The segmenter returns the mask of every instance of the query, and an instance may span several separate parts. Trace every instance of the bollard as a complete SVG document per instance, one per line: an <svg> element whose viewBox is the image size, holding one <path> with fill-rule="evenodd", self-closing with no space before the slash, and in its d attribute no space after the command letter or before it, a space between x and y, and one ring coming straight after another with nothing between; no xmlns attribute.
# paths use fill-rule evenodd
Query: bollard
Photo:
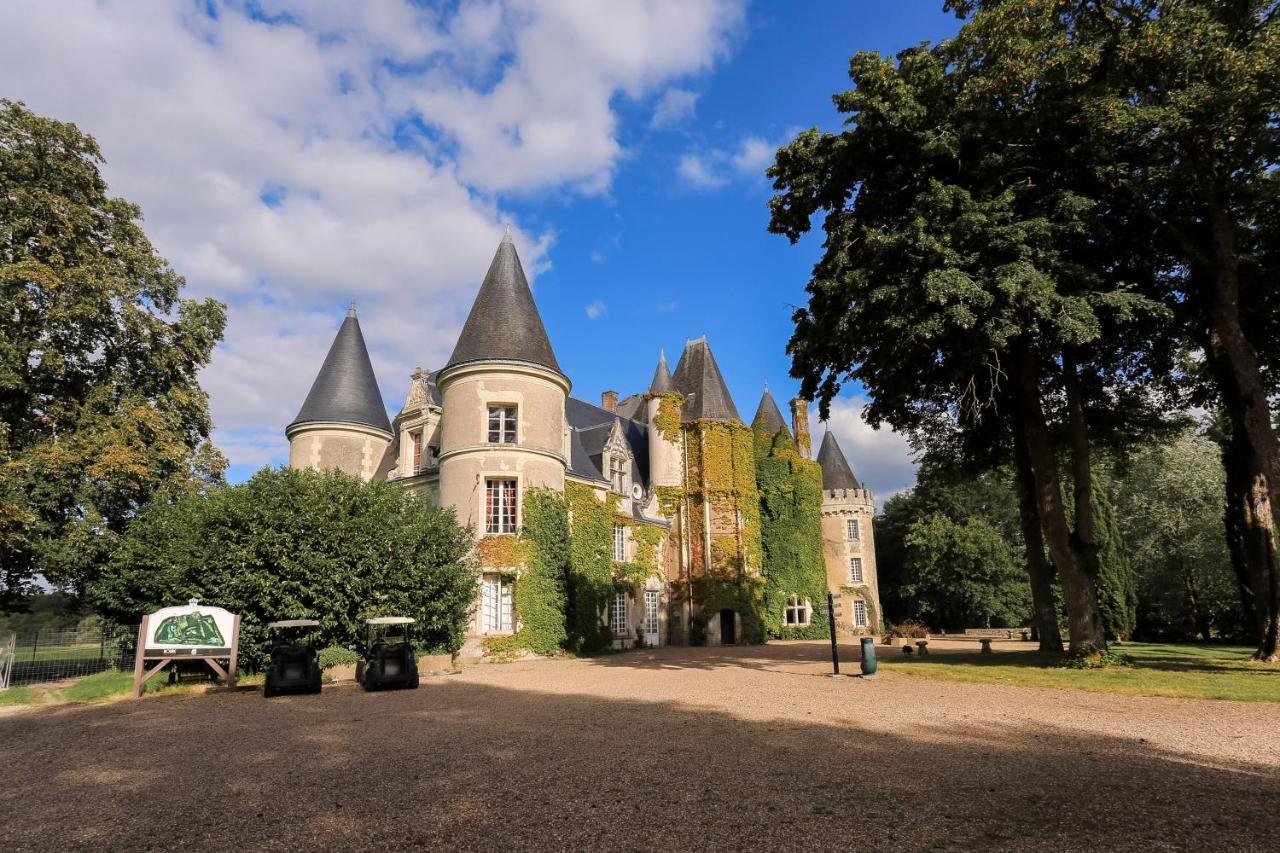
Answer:
<svg viewBox="0 0 1280 853"><path fill-rule="evenodd" d="M877 663L874 639L873 637L863 637L861 640L861 664L862 677L867 678L874 677L877 669Z"/></svg>
<svg viewBox="0 0 1280 853"><path fill-rule="evenodd" d="M831 645L831 651L833 671L833 677L840 677L837 641L836 625L834 611L834 602L832 593L828 592L827 598L828 604L829 626Z"/></svg>

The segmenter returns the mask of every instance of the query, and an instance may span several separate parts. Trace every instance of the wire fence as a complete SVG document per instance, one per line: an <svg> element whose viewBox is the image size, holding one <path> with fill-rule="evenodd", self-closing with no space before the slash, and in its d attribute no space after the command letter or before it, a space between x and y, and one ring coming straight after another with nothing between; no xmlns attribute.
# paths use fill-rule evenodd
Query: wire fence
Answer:
<svg viewBox="0 0 1280 853"><path fill-rule="evenodd" d="M8 689L10 682L10 677L14 654L16 635L12 632L0 633L0 690Z"/></svg>
<svg viewBox="0 0 1280 853"><path fill-rule="evenodd" d="M53 632L45 631L16 636L9 659L10 675L7 684L0 682L4 686L34 684L84 676L111 669L132 669L137 639L138 627L107 625L97 629ZM0 650L0 666L5 662Z"/></svg>

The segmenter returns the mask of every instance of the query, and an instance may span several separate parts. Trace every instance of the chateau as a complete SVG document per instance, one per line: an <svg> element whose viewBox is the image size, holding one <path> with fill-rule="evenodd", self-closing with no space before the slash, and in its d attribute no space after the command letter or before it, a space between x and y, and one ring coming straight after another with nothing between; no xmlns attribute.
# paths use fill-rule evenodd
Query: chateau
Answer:
<svg viewBox="0 0 1280 853"><path fill-rule="evenodd" d="M570 496L570 526L608 510L607 549L614 577L599 605L599 621L614 645L721 644L828 635L826 592L834 594L838 634L876 633L880 614L873 531L874 496L860 484L829 430L812 462L806 400L792 400L790 427L767 388L750 426L742 422L706 338L688 341L673 372L661 353L649 388L624 398L608 390L597 405L570 396L571 383L556 359L509 234L500 244L449 360L437 371L414 370L403 407L393 421L386 414L354 307L347 314L296 419L286 428L292 468L335 468L363 478L389 480L426 495L433 503L454 508L459 521L475 530L483 570L470 630L472 637L512 636L524 627L517 591L523 572L506 544L523 529L527 495L543 490Z"/></svg>

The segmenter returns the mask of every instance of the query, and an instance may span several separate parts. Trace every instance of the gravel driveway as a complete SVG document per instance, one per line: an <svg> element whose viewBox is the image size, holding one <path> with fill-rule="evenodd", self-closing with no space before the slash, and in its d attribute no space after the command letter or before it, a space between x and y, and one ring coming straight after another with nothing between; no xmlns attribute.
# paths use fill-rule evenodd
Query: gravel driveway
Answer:
<svg viewBox="0 0 1280 853"><path fill-rule="evenodd" d="M0 717L0 848L14 851L74 848L208 850L249 849L728 850L1276 850L1280 839L1280 728L1274 704L1148 698L941 682L888 673L872 680L824 678L826 646L798 643L734 649L659 649L590 660L533 661L472 667L462 674L427 678L418 691L365 694L352 687L327 688L323 695L266 699L247 690L27 712Z"/></svg>

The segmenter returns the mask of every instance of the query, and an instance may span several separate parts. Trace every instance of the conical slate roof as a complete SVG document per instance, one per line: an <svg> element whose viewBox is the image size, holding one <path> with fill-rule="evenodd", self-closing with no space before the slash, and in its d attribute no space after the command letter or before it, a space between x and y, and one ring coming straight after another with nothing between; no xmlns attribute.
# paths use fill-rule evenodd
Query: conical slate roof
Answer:
<svg viewBox="0 0 1280 853"><path fill-rule="evenodd" d="M781 429L790 437L791 433L780 410L770 392L766 387L752 422L753 428L762 428L764 433L770 436L776 435Z"/></svg>
<svg viewBox="0 0 1280 853"><path fill-rule="evenodd" d="M823 488L827 490L840 489L858 489L862 488L840 448L833 434L828 430L825 434L816 459L822 471Z"/></svg>
<svg viewBox="0 0 1280 853"><path fill-rule="evenodd" d="M660 357L649 389L649 393L666 393L674 390L674 385L672 375L668 367L664 352L660 349Z"/></svg>
<svg viewBox="0 0 1280 853"><path fill-rule="evenodd" d="M688 341L673 376L674 390L684 395L685 399L682 411L682 420L687 422L701 419L741 421L738 413L705 337Z"/></svg>
<svg viewBox="0 0 1280 853"><path fill-rule="evenodd" d="M327 422L364 425L391 433L391 428L353 304L340 328L298 415L290 426L315 422Z"/></svg>
<svg viewBox="0 0 1280 853"><path fill-rule="evenodd" d="M514 245L508 232L500 244L471 309L446 368L469 362L492 360L516 361L536 364L562 374L529 287Z"/></svg>

